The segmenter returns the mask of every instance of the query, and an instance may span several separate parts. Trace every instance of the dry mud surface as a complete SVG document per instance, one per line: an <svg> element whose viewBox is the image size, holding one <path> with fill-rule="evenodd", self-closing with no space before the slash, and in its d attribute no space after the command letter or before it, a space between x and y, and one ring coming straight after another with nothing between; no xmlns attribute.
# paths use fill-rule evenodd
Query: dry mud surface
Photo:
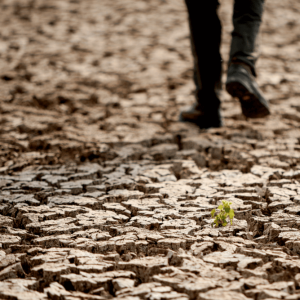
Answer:
<svg viewBox="0 0 300 300"><path fill-rule="evenodd" d="M238 102L224 92L222 108L225 124L223 128L200 131L192 125L177 122L179 109L193 102L192 61L190 51L185 7L182 0L29 0L2 0L0 24L0 99L0 148L0 299L38 299L71 300L79 299L180 300L300 299L300 130L300 52L299 29L300 2L295 0L267 0L261 35L261 57L258 63L258 81L271 104L272 115L265 119L247 120L242 116ZM236 215L232 226L211 229L210 211L223 199L232 201ZM222 54L227 59L230 40L232 2L223 0L220 13L224 27Z"/></svg>

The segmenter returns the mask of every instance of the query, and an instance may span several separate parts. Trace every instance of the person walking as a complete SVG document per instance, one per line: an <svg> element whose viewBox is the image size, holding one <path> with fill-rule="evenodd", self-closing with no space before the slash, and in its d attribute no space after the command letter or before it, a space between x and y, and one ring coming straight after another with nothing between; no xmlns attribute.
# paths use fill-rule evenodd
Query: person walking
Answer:
<svg viewBox="0 0 300 300"><path fill-rule="evenodd" d="M196 101L192 107L188 110L180 112L180 120L184 122L191 122L196 124L201 128L222 127L222 120L220 112L220 92L222 88L222 60L220 52L222 26L217 13L219 5L219 0L185 0L189 16L189 22L191 37L191 46L194 59L194 79L196 87ZM262 19L264 0L234 0L233 21L234 29L232 33L232 37L226 84L226 90L230 95L239 99L243 114L248 118L259 118L264 117L270 114L268 102L259 88L255 80L256 75L255 64L258 56L256 50L258 33Z"/></svg>

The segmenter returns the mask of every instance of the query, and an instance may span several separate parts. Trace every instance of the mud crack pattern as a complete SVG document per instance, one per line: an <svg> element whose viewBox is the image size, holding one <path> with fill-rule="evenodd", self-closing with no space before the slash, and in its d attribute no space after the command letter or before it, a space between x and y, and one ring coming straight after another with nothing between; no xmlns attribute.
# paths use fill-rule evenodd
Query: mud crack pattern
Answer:
<svg viewBox="0 0 300 300"><path fill-rule="evenodd" d="M300 2L293 0L267 1L261 35L261 57L258 63L258 82L271 104L272 115L265 119L247 120L242 116L238 101L224 92L222 96L222 111L225 123L224 128L201 131L192 125L177 122L179 110L193 102L192 62L185 5L182 0L100 0L2 0L0 26L0 125L0 298L12 300L75 300L90 299L165 300L300 299L300 167L300 103L299 20ZM230 200L235 211L234 225L223 228L211 228L210 211L218 206L221 200ZM220 12L223 25L223 59L228 57L230 41L232 1L223 0Z"/></svg>

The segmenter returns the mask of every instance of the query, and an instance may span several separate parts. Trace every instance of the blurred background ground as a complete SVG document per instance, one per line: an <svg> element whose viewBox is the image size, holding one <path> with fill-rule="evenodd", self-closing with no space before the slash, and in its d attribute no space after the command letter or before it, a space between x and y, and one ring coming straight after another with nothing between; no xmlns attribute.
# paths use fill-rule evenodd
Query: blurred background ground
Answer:
<svg viewBox="0 0 300 300"><path fill-rule="evenodd" d="M73 159L85 160L93 152L97 159L100 143L115 147L129 144L142 143L150 147L165 135L170 139L197 134L198 130L193 126L177 123L178 113L182 106L193 103L192 61L186 10L182 0L159 0L143 1L121 0L81 1L1 0L2 14L0 21L1 125L1 154L0 163L2 172L23 168L32 157L39 163L40 150L48 152L41 158L53 164L60 159L64 150ZM217 133L227 139L234 131L247 129L272 140L278 137L299 138L300 106L300 63L299 18L300 2L291 0L283 1L266 1L264 21L261 31L261 57L257 65L259 83L271 103L272 115L265 120L246 121L242 115L238 103L224 91L222 108L226 127ZM225 71L230 42L232 1L222 0L220 14L223 25L223 42L222 51ZM214 135L214 130L209 130L209 136ZM234 133L245 137L244 133Z"/></svg>

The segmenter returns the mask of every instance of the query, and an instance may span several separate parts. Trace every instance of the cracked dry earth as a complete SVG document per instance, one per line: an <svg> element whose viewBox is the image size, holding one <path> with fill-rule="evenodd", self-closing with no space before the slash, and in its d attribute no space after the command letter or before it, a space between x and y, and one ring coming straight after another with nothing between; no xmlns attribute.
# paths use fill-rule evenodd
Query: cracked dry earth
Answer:
<svg viewBox="0 0 300 300"><path fill-rule="evenodd" d="M237 101L224 92L222 106L225 123L224 128L201 131L192 125L177 122L179 109L193 102L192 61L185 7L182 0L88 0L1 0L0 39L1 112L0 203L0 299L35 300L43 299L64 300L100 299L157 300L175 299L179 300L300 299L300 130L300 61L299 20L300 2L296 0L267 0L261 35L261 57L258 63L258 81L271 104L272 115L265 119L247 120L243 117ZM224 199L232 201L235 214L233 225L222 228L211 228L210 211ZM227 58L230 40L232 2L223 0L220 12L224 28L222 54Z"/></svg>

